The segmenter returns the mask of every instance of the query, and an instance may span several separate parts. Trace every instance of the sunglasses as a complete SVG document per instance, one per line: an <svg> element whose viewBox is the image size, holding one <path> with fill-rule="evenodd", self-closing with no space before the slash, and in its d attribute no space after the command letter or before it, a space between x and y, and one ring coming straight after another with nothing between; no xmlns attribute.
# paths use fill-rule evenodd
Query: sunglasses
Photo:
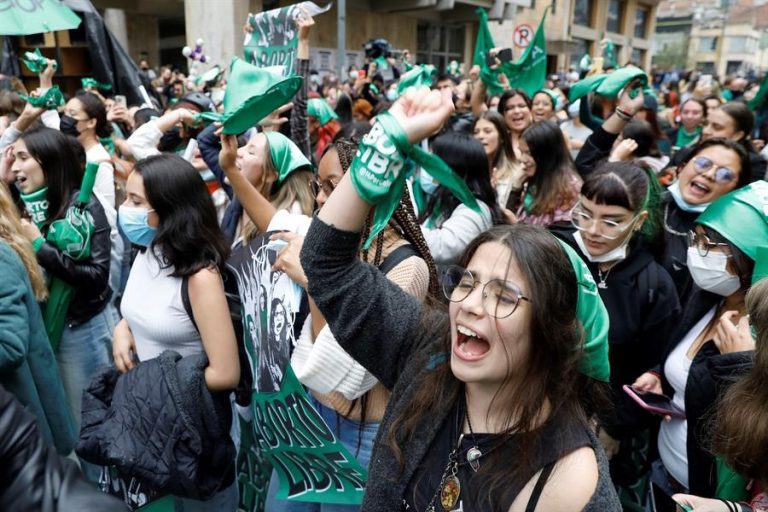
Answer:
<svg viewBox="0 0 768 512"><path fill-rule="evenodd" d="M736 172L729 168L725 167L716 167L713 161L707 157L703 156L699 156L692 159L693 167L697 174L702 174L709 171L714 167L715 168L714 177L715 181L719 183L728 183L733 181L738 178Z"/></svg>

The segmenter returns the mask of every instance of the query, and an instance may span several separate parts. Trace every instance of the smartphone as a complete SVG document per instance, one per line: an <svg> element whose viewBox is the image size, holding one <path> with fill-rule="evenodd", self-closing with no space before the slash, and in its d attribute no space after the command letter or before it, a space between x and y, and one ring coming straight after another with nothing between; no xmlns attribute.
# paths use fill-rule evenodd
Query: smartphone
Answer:
<svg viewBox="0 0 768 512"><path fill-rule="evenodd" d="M114 103L116 106L120 106L124 108L127 108L127 101L126 96L122 95L115 95L114 99Z"/></svg>
<svg viewBox="0 0 768 512"><path fill-rule="evenodd" d="M650 505L652 512L692 512L694 508L676 501L659 487L655 482L651 482Z"/></svg>
<svg viewBox="0 0 768 512"><path fill-rule="evenodd" d="M678 406L673 403L672 399L664 395L638 391L628 385L624 385L622 389L641 407L651 413L666 416L670 416L674 418L685 419L685 413Z"/></svg>
<svg viewBox="0 0 768 512"><path fill-rule="evenodd" d="M499 62L503 63L505 62L509 62L513 60L513 52L512 48L505 48L500 50L494 55L486 54L486 63L489 67L492 66L496 66Z"/></svg>

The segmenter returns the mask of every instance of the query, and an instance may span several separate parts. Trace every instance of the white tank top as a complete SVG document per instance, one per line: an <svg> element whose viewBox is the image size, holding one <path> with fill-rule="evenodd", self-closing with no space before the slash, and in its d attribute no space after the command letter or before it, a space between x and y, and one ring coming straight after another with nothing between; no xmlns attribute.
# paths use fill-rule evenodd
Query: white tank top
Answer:
<svg viewBox="0 0 768 512"><path fill-rule="evenodd" d="M135 340L136 350L139 360L144 361L157 357L165 350L174 350L184 357L202 353L203 347L201 338L184 307L181 295L182 278L171 276L172 268L161 268L158 259L147 250L138 254L131 269L120 307L122 316L126 320Z"/></svg>

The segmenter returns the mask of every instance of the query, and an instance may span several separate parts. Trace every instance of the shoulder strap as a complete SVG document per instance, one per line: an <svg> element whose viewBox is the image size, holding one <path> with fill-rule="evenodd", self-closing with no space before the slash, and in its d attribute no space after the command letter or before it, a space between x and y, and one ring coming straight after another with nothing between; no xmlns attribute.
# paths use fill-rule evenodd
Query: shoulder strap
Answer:
<svg viewBox="0 0 768 512"><path fill-rule="evenodd" d="M183 305L185 310L194 326L197 331L198 327L195 320L190 300L188 286L189 286L188 279L189 281L189 276L182 277L181 292L181 296Z"/></svg>
<svg viewBox="0 0 768 512"><path fill-rule="evenodd" d="M543 468L530 497L526 507L525 512L534 512L539 500L544 487L549 477L550 476L557 461L552 461Z"/></svg>
<svg viewBox="0 0 768 512"><path fill-rule="evenodd" d="M418 252L413 245L410 243L397 248L386 257L379 266L379 270L385 275L406 259L413 256L420 256Z"/></svg>

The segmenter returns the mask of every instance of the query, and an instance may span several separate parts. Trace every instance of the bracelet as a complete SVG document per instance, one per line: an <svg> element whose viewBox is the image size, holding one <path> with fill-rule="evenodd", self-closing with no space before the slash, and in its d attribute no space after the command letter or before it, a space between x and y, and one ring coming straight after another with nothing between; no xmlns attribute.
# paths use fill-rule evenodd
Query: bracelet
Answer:
<svg viewBox="0 0 768 512"><path fill-rule="evenodd" d="M620 108L618 106L615 110L616 115L618 115L622 120L627 121L631 121L633 116Z"/></svg>

